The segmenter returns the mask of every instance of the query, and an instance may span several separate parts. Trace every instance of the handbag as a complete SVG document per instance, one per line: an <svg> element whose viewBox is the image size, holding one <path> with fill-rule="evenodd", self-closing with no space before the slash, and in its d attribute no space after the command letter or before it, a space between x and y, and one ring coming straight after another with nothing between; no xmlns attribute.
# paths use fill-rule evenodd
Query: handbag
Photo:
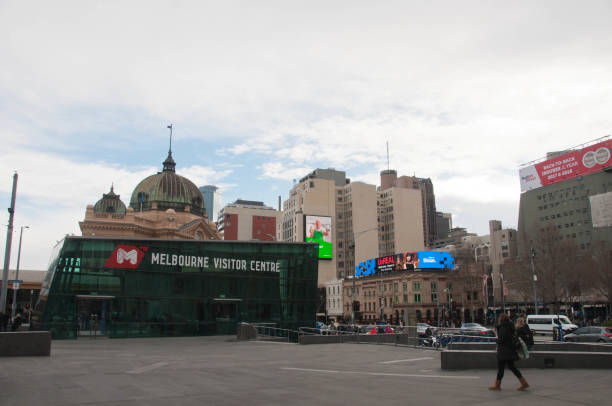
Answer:
<svg viewBox="0 0 612 406"><path fill-rule="evenodd" d="M516 351L519 357L519 359L528 359L529 357L529 352L527 346L524 341L521 337L517 337L516 344Z"/></svg>

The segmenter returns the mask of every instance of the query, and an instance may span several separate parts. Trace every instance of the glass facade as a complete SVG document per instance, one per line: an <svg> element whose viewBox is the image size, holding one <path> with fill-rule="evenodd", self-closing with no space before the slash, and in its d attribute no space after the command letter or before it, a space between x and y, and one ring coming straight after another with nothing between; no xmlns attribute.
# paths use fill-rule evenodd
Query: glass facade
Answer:
<svg viewBox="0 0 612 406"><path fill-rule="evenodd" d="M274 323L277 327L294 329L314 325L317 299L318 249L317 244L179 240L99 238L91 237L67 237L55 249L31 323L34 329L51 331L54 339L75 338L79 335L103 335L111 338L235 334L237 322Z"/></svg>

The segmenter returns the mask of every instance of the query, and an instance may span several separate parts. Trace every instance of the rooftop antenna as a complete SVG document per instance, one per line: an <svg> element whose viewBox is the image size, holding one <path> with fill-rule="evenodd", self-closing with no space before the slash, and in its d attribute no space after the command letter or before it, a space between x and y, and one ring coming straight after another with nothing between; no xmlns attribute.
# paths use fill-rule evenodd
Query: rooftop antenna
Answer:
<svg viewBox="0 0 612 406"><path fill-rule="evenodd" d="M387 139L386 143L387 157L387 170L390 170L389 153L389 144Z"/></svg>

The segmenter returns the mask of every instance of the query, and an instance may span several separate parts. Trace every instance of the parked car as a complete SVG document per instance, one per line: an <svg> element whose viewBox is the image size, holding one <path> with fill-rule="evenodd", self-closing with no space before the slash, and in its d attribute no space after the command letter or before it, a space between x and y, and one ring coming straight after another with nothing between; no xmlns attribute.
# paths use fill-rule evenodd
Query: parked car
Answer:
<svg viewBox="0 0 612 406"><path fill-rule="evenodd" d="M494 330L485 327L478 323L462 323L461 327L458 333L459 335L476 336L494 337L496 335Z"/></svg>
<svg viewBox="0 0 612 406"><path fill-rule="evenodd" d="M564 315L557 315L549 314L547 315L527 315L527 323L534 334L537 333L545 334L552 333L554 328L558 327L561 323L565 335L572 332L578 328L578 326L574 324Z"/></svg>
<svg viewBox="0 0 612 406"><path fill-rule="evenodd" d="M608 343L612 342L612 327L594 326L588 326L579 328L572 332L564 336L564 340L572 342L591 342Z"/></svg>
<svg viewBox="0 0 612 406"><path fill-rule="evenodd" d="M461 328L463 330L490 330L478 323L462 323Z"/></svg>

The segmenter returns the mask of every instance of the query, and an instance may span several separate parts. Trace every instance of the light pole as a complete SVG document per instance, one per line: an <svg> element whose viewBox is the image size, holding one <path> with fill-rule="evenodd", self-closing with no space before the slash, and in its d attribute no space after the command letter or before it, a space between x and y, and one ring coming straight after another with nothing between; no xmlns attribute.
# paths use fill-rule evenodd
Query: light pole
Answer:
<svg viewBox="0 0 612 406"><path fill-rule="evenodd" d="M16 267L15 280L18 281L19 275L20 258L22 241L23 228L29 228L29 226L20 226L20 236L18 250L17 266ZM15 289L15 283L19 286L19 282L15 282L14 281L13 286L13 298L11 315L11 319L14 320L16 312L16 300L19 288Z"/></svg>
<svg viewBox="0 0 612 406"><path fill-rule="evenodd" d="M534 263L535 251L533 247L531 249L531 254L530 258L531 262L531 266L533 281L532 280L533 284L534 304L535 313L537 316L538 312L537 301L536 289L536 285L537 277L535 273Z"/></svg>
<svg viewBox="0 0 612 406"><path fill-rule="evenodd" d="M378 230L378 227L374 227L367 229L363 230L353 233L353 239L352 243L348 247L351 252L352 250L352 263L353 267L352 280L353 281L351 311L351 321L353 325L355 322L355 313L356 291L356 273L355 262L356 264L355 255L355 244L358 238L359 238L366 233L374 230Z"/></svg>

